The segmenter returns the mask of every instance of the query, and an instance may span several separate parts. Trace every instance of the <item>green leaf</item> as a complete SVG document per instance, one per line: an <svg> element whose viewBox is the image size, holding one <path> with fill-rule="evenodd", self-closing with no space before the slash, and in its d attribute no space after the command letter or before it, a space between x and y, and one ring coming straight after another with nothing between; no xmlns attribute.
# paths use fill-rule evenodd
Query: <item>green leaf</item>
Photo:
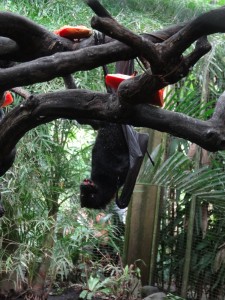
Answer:
<svg viewBox="0 0 225 300"><path fill-rule="evenodd" d="M96 277L93 277L92 274L88 280L88 287L90 291L95 291L98 286L99 282L100 284L100 279Z"/></svg>
<svg viewBox="0 0 225 300"><path fill-rule="evenodd" d="M86 298L89 292L87 291L89 290L84 290L80 293L79 298L83 299L87 299Z"/></svg>

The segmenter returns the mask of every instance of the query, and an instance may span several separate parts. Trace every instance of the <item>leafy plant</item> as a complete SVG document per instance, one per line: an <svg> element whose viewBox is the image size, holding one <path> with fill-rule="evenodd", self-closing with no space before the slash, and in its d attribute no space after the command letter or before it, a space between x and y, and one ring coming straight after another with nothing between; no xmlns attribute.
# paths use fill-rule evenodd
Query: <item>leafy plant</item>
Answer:
<svg viewBox="0 0 225 300"><path fill-rule="evenodd" d="M82 300L83 299L91 300L96 294L98 292L108 295L110 294L110 289L106 287L111 280L109 278L105 278L103 281L98 277L94 277L91 275L88 280L87 283L87 289L83 290L79 296Z"/></svg>
<svg viewBox="0 0 225 300"><path fill-rule="evenodd" d="M108 263L106 266L104 263L104 258L101 259L103 260L94 262L90 261L84 263L84 268L86 279L86 288L81 294L82 299L90 299L98 293L102 293L118 300L133 300L137 299L140 291L140 269L134 265L132 265L123 267L121 260L120 260L119 264L115 265Z"/></svg>
<svg viewBox="0 0 225 300"><path fill-rule="evenodd" d="M114 278L111 287L114 295L116 295L117 299L131 299L129 300L136 299L140 286L140 269L134 265L130 265L130 266L126 265L124 268L120 266L120 269L111 267L112 271L111 274L115 273L114 274Z"/></svg>

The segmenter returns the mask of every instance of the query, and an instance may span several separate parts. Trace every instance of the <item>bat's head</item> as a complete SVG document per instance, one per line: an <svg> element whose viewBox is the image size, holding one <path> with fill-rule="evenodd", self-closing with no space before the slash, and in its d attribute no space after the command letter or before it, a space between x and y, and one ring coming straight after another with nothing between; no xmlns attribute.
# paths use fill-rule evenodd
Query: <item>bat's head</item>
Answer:
<svg viewBox="0 0 225 300"><path fill-rule="evenodd" d="M98 195L98 189L94 182L90 179L84 179L84 180L80 185L80 195L81 207L94 208L95 208L96 199Z"/></svg>
<svg viewBox="0 0 225 300"><path fill-rule="evenodd" d="M101 187L96 184L93 180L89 179L85 179L80 185L80 197L81 207L91 208L98 209L104 209L109 201L110 201L112 197L110 197L107 193L107 188L105 189L101 185Z"/></svg>

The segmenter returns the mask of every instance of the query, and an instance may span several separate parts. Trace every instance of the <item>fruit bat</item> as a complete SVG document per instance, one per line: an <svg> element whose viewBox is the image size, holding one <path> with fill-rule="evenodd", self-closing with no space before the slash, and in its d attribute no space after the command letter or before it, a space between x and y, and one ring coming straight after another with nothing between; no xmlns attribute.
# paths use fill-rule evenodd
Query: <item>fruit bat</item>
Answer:
<svg viewBox="0 0 225 300"><path fill-rule="evenodd" d="M92 152L92 163L91 178L83 181L80 186L80 196L81 206L89 208L102 209L116 196L116 203L119 208L124 208L128 206L135 184L144 156L147 150L148 140L148 134L140 133L134 130L132 126L119 124L105 123L98 131L95 143ZM124 72L129 75L133 73L133 68L134 64L129 61L122 61L117 63L116 64L116 69ZM124 186L121 195L118 195L119 188Z"/></svg>

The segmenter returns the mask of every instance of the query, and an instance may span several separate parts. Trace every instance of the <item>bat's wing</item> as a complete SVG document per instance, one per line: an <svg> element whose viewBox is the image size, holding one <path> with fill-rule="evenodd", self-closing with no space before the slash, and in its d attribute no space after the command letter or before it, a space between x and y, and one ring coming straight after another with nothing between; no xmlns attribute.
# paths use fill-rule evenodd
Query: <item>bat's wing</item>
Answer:
<svg viewBox="0 0 225 300"><path fill-rule="evenodd" d="M139 133L132 128L131 126L127 125L122 125L123 130L125 138L126 139L129 151L129 159L130 165L129 169L123 188L121 195L116 200L117 206L120 208L124 208L128 206L136 181L138 175L146 152L147 152L148 141L149 137L148 134L143 133Z"/></svg>

